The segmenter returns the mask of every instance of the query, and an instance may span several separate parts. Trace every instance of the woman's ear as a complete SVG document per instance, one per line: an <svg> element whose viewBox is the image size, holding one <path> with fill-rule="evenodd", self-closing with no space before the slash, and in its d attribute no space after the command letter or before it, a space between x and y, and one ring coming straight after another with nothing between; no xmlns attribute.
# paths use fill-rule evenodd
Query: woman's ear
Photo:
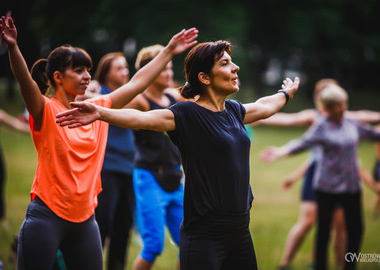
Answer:
<svg viewBox="0 0 380 270"><path fill-rule="evenodd" d="M61 84L62 82L62 78L63 78L62 74L58 71L56 71L53 73L53 77L56 84Z"/></svg>
<svg viewBox="0 0 380 270"><path fill-rule="evenodd" d="M206 86L210 84L210 77L206 74L204 72L200 72L198 75L198 78L201 83L201 84L206 85Z"/></svg>

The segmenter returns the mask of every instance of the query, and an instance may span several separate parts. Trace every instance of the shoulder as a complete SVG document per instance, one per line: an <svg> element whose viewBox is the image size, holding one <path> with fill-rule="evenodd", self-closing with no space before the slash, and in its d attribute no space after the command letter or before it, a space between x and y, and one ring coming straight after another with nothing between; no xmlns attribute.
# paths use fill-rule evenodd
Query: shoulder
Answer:
<svg viewBox="0 0 380 270"><path fill-rule="evenodd" d="M225 104L227 109L233 110L233 111L244 119L245 113L246 115L246 110L243 104L236 100L226 100Z"/></svg>
<svg viewBox="0 0 380 270"><path fill-rule="evenodd" d="M191 110L196 108L196 104L194 102L190 101L183 101L185 102L180 102L172 105L172 106L169 107L170 110L175 111L184 111Z"/></svg>

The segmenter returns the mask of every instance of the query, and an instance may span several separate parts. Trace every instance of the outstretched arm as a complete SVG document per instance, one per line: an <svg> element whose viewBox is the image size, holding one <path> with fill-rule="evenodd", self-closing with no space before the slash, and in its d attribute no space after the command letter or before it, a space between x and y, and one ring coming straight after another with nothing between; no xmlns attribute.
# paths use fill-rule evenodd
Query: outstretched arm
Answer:
<svg viewBox="0 0 380 270"><path fill-rule="evenodd" d="M56 122L62 126L67 126L70 128L74 128L89 124L97 120L101 120L120 127L135 129L144 129L158 131L167 131L174 130L175 128L174 114L168 109L153 110L145 112L143 112L133 109L111 109L105 108L86 102L73 102L69 104L75 108L58 114Z"/></svg>
<svg viewBox="0 0 380 270"><path fill-rule="evenodd" d="M2 110L0 110L0 124L4 124L9 127L15 130L19 131L30 134L30 130L29 127L27 123L21 121L15 117L12 116Z"/></svg>
<svg viewBox="0 0 380 270"><path fill-rule="evenodd" d="M255 102L247 104L243 104L246 110L246 114L244 120L244 124L249 124L255 121L269 117L277 112L286 104L287 100L286 96L288 96L290 101L293 97L293 96L298 89L300 81L297 76L294 81L288 78L284 80L282 86L282 90L288 94L286 95L280 92L273 95L264 97L259 99Z"/></svg>
<svg viewBox="0 0 380 270"><path fill-rule="evenodd" d="M109 94L112 99L112 108L122 108L127 104L135 97L151 84L171 60L173 56L183 52L197 43L196 39L198 35L198 31L195 27L188 30L184 30L173 36L167 46L151 61L137 72L128 83L122 86Z"/></svg>
<svg viewBox="0 0 380 270"><path fill-rule="evenodd" d="M317 116L317 110L315 109L307 109L299 112L293 113L288 113L280 112L276 113L268 118L259 120L251 124L252 126L261 125L265 125L283 127L307 127L313 124Z"/></svg>
<svg viewBox="0 0 380 270"><path fill-rule="evenodd" d="M41 125L43 109L44 109L44 100L42 95L36 83L31 76L26 63L19 48L17 44L17 32L16 27L11 17L6 18L3 16L0 21L1 36L3 40L7 43L10 62L12 71L17 80L19 84L22 95L27 109L32 116L37 127Z"/></svg>

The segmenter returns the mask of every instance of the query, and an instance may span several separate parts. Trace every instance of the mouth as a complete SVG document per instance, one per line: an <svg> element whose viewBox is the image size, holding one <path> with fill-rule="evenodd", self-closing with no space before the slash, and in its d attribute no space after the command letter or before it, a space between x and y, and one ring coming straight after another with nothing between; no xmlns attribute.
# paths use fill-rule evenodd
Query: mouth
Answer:
<svg viewBox="0 0 380 270"><path fill-rule="evenodd" d="M235 83L238 83L238 77L235 77L231 80Z"/></svg>

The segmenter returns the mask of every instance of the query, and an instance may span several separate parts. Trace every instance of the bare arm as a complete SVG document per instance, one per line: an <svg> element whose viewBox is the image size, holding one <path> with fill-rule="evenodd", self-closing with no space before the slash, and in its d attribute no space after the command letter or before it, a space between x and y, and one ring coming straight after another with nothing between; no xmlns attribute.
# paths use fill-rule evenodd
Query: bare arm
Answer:
<svg viewBox="0 0 380 270"><path fill-rule="evenodd" d="M12 19L13 18L6 18L3 16L0 21L1 35L2 39L7 43L8 47L8 52L12 71L19 84L22 96L27 109L32 116L35 124L38 129L41 125L42 115L44 108L44 99L42 95L38 86L31 76L26 63L19 48L17 44L17 31Z"/></svg>
<svg viewBox="0 0 380 270"><path fill-rule="evenodd" d="M16 118L1 110L0 111L0 124L4 124L9 127L15 130L19 131L30 134L30 130L28 124L23 122Z"/></svg>
<svg viewBox="0 0 380 270"><path fill-rule="evenodd" d="M153 110L145 112L143 112L133 109L111 109L105 108L86 102L72 102L71 105L74 109L57 114L57 118L56 122L62 126L67 126L70 128L74 128L92 123L97 120L101 120L120 127L135 129L144 129L158 131L170 131L175 129L174 114L168 109Z"/></svg>
<svg viewBox="0 0 380 270"><path fill-rule="evenodd" d="M303 163L293 172L288 176L285 179L283 183L283 188L286 189L290 188L293 184L295 182L299 179L301 179L305 174L310 164L309 160L308 160Z"/></svg>
<svg viewBox="0 0 380 270"><path fill-rule="evenodd" d="M166 66L169 61L171 61L172 57L182 52L196 44L195 40L198 35L198 29L192 28L188 30L184 30L173 36L168 45L151 61L137 72L128 83L122 86L109 94L112 100L112 108L122 108L150 85Z"/></svg>
<svg viewBox="0 0 380 270"><path fill-rule="evenodd" d="M286 103L286 96L282 93L276 93L276 94L269 96L264 97L259 99L255 102L247 104L243 104L246 110L246 114L244 120L244 124L249 124L255 121L262 119L267 118L271 116L280 110ZM294 82L288 78L284 82L282 86L282 90L286 91L289 95L289 99L292 99L299 86L299 82L300 82L297 76L294 81Z"/></svg>
<svg viewBox="0 0 380 270"><path fill-rule="evenodd" d="M345 115L351 119L361 122L368 123L375 123L380 122L380 112L378 112L367 110L361 110L357 111L347 111Z"/></svg>
<svg viewBox="0 0 380 270"><path fill-rule="evenodd" d="M275 114L268 118L259 120L251 124L256 125L260 125L260 124L273 126L286 127L293 127L304 126L309 127L307 126L313 125L312 124L316 118L317 113L316 109L309 109L294 113L287 113L279 112Z"/></svg>

